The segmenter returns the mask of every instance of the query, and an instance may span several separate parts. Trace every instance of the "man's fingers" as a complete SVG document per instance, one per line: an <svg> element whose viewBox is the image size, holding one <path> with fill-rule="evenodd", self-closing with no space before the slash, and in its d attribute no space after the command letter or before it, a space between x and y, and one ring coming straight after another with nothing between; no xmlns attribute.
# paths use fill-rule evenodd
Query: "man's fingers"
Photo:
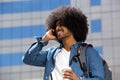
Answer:
<svg viewBox="0 0 120 80"><path fill-rule="evenodd" d="M65 70L63 73L63 78L67 78L72 79L73 75L73 72L70 70Z"/></svg>

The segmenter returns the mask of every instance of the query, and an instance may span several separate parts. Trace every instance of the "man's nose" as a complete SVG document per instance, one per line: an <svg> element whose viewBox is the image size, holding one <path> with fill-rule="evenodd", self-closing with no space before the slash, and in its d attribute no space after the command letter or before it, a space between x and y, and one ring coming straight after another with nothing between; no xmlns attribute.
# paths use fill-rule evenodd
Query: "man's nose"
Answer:
<svg viewBox="0 0 120 80"><path fill-rule="evenodd" d="M57 25L56 28L56 30L59 30L60 28L61 27Z"/></svg>

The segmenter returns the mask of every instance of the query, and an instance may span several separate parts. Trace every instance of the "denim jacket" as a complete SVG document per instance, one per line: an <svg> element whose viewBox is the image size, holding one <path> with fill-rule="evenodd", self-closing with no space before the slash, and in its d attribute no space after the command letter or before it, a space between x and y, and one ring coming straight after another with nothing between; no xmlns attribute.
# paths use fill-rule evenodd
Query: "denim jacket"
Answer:
<svg viewBox="0 0 120 80"><path fill-rule="evenodd" d="M37 42L33 43L30 47L26 52L24 56L23 57L23 62L26 64L36 66L45 67L44 74L44 79L42 80L49 80L49 77L55 66L55 60L56 56L59 52L61 50L62 46L54 47L52 47L46 50L42 50L42 48L48 44L48 42L41 42L40 39L42 38L37 38ZM90 48L87 49L87 67L90 77L91 78L88 78L84 77L83 72L78 61L75 61L78 59L76 58L73 59L74 56L77 55L77 50L78 48L81 44L81 42L77 42L77 43L71 46L71 50L70 54L69 65L74 73L78 76L76 77L81 77L82 79L83 80L103 80L104 76L104 71L102 61L99 54L98 53L95 49L90 47Z"/></svg>

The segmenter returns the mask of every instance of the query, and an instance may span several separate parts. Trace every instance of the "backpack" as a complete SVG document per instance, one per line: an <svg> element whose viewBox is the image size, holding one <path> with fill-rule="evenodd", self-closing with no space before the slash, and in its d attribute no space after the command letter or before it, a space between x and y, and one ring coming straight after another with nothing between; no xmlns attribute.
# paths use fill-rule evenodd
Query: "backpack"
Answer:
<svg viewBox="0 0 120 80"><path fill-rule="evenodd" d="M85 77L89 77L89 75L87 70L86 61L86 51L88 47L94 47L90 44L83 43L82 46L79 47L78 52L78 57L77 57L81 66L81 68L83 71L83 73ZM108 66L107 62L105 61L106 60L101 57L104 69L104 80L112 80L112 73L109 67Z"/></svg>

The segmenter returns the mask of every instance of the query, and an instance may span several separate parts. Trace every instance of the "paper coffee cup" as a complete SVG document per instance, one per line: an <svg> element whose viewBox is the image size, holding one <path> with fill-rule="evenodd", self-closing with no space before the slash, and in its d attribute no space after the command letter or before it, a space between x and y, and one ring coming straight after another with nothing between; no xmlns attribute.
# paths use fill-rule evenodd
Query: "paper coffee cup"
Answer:
<svg viewBox="0 0 120 80"><path fill-rule="evenodd" d="M63 75L65 71L69 69L70 71L71 69L71 67L66 67L62 69L62 73ZM62 79L65 80L69 80L71 79L65 78Z"/></svg>

